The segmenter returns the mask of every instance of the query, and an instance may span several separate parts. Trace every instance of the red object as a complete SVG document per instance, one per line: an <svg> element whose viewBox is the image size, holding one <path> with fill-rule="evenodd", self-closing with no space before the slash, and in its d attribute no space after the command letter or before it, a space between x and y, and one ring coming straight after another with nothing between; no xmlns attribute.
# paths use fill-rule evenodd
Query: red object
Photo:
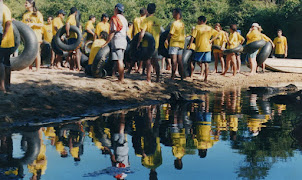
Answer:
<svg viewBox="0 0 302 180"><path fill-rule="evenodd" d="M111 21L112 22L113 22L116 28L116 31L121 31L123 27L122 21L116 16L112 16Z"/></svg>

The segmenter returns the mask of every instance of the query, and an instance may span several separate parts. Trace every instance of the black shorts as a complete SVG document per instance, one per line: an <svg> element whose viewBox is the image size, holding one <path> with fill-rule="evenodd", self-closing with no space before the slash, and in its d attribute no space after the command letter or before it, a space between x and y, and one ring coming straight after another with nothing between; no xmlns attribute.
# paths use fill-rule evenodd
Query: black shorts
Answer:
<svg viewBox="0 0 302 180"><path fill-rule="evenodd" d="M6 66L10 66L10 60L11 48L0 48L0 63L5 65Z"/></svg>
<svg viewBox="0 0 302 180"><path fill-rule="evenodd" d="M275 57L278 58L285 58L285 54L275 54Z"/></svg>

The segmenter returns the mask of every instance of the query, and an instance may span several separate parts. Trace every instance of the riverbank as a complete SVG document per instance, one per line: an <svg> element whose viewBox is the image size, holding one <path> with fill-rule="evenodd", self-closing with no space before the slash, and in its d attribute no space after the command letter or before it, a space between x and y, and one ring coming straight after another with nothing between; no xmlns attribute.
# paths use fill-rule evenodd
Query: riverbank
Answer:
<svg viewBox="0 0 302 180"><path fill-rule="evenodd" d="M150 85L145 81L146 77L136 74L126 75L124 84L117 83L115 78L109 77L102 79L97 79L86 77L83 72L77 72L66 70L43 69L39 72L34 72L27 70L12 72L12 81L11 92L7 94L0 94L0 121L5 122L28 121L39 122L51 119L66 118L80 115L98 113L90 111L97 109L103 112L114 107L127 107L131 105L147 103L154 101L164 101L170 98L170 93L174 91L179 91L183 94L189 95L201 93L205 91L212 91L229 90L235 87L247 88L250 86L283 86L294 82L299 88L299 83L302 83L302 74L291 74L268 72L264 74L258 74L254 76L247 76L248 73L244 72L233 78L230 73L225 77L218 74L211 74L208 79L208 83L203 82L199 74L195 74L193 79L182 81L179 78L172 82L169 78L170 74L162 74L161 79L159 83L153 83Z"/></svg>

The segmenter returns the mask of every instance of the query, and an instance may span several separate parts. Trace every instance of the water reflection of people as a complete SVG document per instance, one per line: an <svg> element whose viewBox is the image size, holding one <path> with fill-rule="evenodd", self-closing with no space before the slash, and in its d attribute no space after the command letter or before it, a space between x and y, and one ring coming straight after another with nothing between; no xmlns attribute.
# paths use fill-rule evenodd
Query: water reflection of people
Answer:
<svg viewBox="0 0 302 180"><path fill-rule="evenodd" d="M36 159L32 164L30 164L27 166L30 173L32 173L32 177L29 179L33 180L37 180L40 179L43 174L45 174L45 172L47 168L47 163L46 150L46 146L43 141L42 136L43 136L42 133L43 133L42 128L40 128L39 133L40 145L41 145L39 154L38 155Z"/></svg>

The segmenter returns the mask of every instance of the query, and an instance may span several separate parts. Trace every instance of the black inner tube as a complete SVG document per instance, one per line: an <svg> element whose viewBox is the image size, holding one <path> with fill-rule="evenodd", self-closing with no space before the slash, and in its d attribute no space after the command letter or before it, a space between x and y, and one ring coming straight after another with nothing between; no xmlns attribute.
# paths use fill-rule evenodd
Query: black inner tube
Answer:
<svg viewBox="0 0 302 180"><path fill-rule="evenodd" d="M105 46L105 47L100 49L95 57L92 66L91 64L91 69L93 77L100 78L102 78L106 76L106 74L104 70L107 62L109 58L110 54L110 48L109 46Z"/></svg>
<svg viewBox="0 0 302 180"><path fill-rule="evenodd" d="M262 48L257 56L256 61L257 61L257 65L260 66L261 66L270 55L272 51L272 44L270 42L266 42L266 45Z"/></svg>
<svg viewBox="0 0 302 180"><path fill-rule="evenodd" d="M167 38L169 34L170 30L167 30L160 35L159 44L158 53L164 57L168 58L170 57L169 55L168 48L165 47L165 41Z"/></svg>
<svg viewBox="0 0 302 180"><path fill-rule="evenodd" d="M19 46L21 41L21 37L18 29L14 23L12 23L13 27L14 38L15 46L11 48L11 54L12 54L17 50Z"/></svg>
<svg viewBox="0 0 302 180"><path fill-rule="evenodd" d="M70 26L70 30L71 32L75 32L77 35L77 40L74 44L68 45L61 41L61 36L66 33L66 26L63 26L63 27L59 29L55 37L54 36L54 41L58 48L59 48L64 51L73 51L81 47L82 39L82 34L80 30L77 26Z"/></svg>
<svg viewBox="0 0 302 180"><path fill-rule="evenodd" d="M34 32L30 27L23 23L19 21L13 21L13 23L17 28L20 34L21 38L24 43L24 49L22 53L17 57L14 57L10 58L11 65L11 69L14 70L21 70L26 68L31 65L34 61L38 53L38 41L36 36Z"/></svg>
<svg viewBox="0 0 302 180"><path fill-rule="evenodd" d="M249 44L244 46L244 50L243 51L244 53L248 53L251 54L255 52L259 49L266 45L266 41L262 40L258 40L260 41L255 41Z"/></svg>
<svg viewBox="0 0 302 180"><path fill-rule="evenodd" d="M130 52L129 50L130 56L130 58L135 61L141 60L143 61L147 60L151 58L155 50L155 42L154 38L151 33L146 32L143 38L143 40L147 40L148 42L148 47L144 48L141 47L141 46L137 49L138 38L139 38L140 33L139 33L136 35L134 37L131 42L130 47Z"/></svg>
<svg viewBox="0 0 302 180"><path fill-rule="evenodd" d="M236 47L232 49L227 49L223 51L223 54L226 55L232 53L238 53L243 51L243 47L241 44Z"/></svg>

